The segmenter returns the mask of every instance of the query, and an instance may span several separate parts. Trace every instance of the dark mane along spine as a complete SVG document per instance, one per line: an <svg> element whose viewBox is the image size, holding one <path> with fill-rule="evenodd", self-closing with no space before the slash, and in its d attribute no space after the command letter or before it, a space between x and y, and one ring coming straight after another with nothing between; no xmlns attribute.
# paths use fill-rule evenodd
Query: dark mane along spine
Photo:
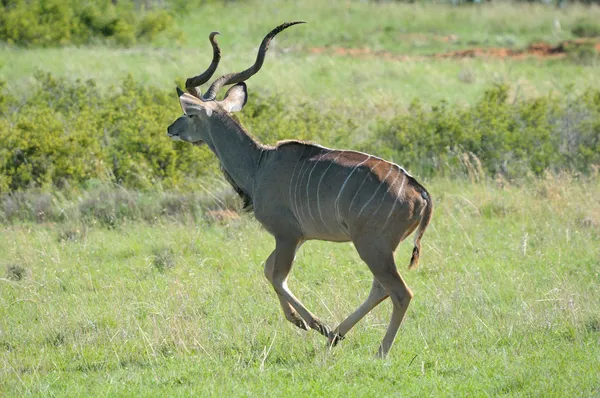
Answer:
<svg viewBox="0 0 600 398"><path fill-rule="evenodd" d="M249 212L253 210L253 202L251 196L247 192L237 185L229 173L221 166L220 168L224 176L227 181L241 198L243 202L243 210Z"/></svg>

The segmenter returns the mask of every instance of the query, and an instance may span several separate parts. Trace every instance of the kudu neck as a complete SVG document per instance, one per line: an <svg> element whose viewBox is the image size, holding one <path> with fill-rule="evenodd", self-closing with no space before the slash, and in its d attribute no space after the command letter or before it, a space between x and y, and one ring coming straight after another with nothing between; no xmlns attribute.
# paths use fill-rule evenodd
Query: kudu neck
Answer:
<svg viewBox="0 0 600 398"><path fill-rule="evenodd" d="M219 159L223 168L231 177L238 186L251 195L253 194L253 187L254 179L259 167L260 160L263 156L264 146L253 139L237 121L227 115L217 115L212 116L209 125L209 137L206 142L211 149Z"/></svg>

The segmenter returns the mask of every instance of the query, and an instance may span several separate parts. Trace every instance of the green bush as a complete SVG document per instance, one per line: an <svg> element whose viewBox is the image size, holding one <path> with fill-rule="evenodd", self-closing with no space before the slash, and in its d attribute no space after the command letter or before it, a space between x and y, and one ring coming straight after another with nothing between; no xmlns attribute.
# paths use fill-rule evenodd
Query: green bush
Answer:
<svg viewBox="0 0 600 398"><path fill-rule="evenodd" d="M135 84L131 79L125 80L118 89L114 88L104 95L96 93L94 82L82 82L68 83L48 75L38 75L39 86L27 101L13 106L12 111L4 116L0 125L0 192L19 190L31 186L46 187L79 184L92 178L117 182L136 188L149 188L160 182L167 187L181 186L186 177L199 175L202 171L196 169L209 154L190 145L184 145L171 142L165 134L165 128L179 111L175 95L171 95ZM17 104L17 99L8 99Z"/></svg>
<svg viewBox="0 0 600 398"><path fill-rule="evenodd" d="M250 92L250 98L243 111L235 115L249 132L258 134L260 142L268 144L275 144L278 140L292 139L312 141L331 146L347 146L350 141L356 126L351 120L332 113L322 113L319 108L309 103L299 103L292 108L286 106L282 96L275 95L266 97Z"/></svg>
<svg viewBox="0 0 600 398"><path fill-rule="evenodd" d="M390 120L380 121L367 145L376 152L398 161L410 170L421 175L442 175L465 171L471 166L465 163L465 154L481 163L482 170L492 175L499 173L509 177L524 175L528 173L540 174L547 170L569 170L587 173L593 165L600 165L600 91L593 89L571 99L551 97L545 97L513 103L508 102L508 86L499 85L486 91L482 99L471 108L456 109L443 102L428 111L418 102L413 103L408 114L402 114Z"/></svg>
<svg viewBox="0 0 600 398"><path fill-rule="evenodd" d="M571 31L574 36L578 37L591 38L600 37L600 23L597 21L586 19L580 19L576 21Z"/></svg>
<svg viewBox="0 0 600 398"><path fill-rule="evenodd" d="M25 101L12 98L0 90L0 108L3 100L8 104L4 114L0 113L0 193L35 187L46 188L80 185L91 179L114 182L126 187L150 190L160 188L170 189L188 187L197 183L200 177L217 173L217 163L206 147L200 148L181 142L173 142L166 136L166 127L182 113L174 90L162 91L136 83L129 77L103 94L98 92L93 81L70 82L44 74L37 74L37 87ZM273 143L282 138L297 138L332 143L339 142L339 137L348 137L353 126L350 121L330 115L323 115L314 107L303 105L294 110L286 109L282 101L252 93L252 99L239 117L249 130L257 132L261 141Z"/></svg>
<svg viewBox="0 0 600 398"><path fill-rule="evenodd" d="M56 46L71 44L84 44L99 40L120 45L131 45L139 41L149 41L173 25L173 18L166 10L157 8L147 9L136 7L137 2L103 0L91 2L83 0L4 0L0 5L0 41L22 46ZM152 6L153 2L145 2L146 7Z"/></svg>
<svg viewBox="0 0 600 398"><path fill-rule="evenodd" d="M6 108L8 99L7 95L4 92L6 82L2 80L0 80L0 115L2 115L6 112Z"/></svg>
<svg viewBox="0 0 600 398"><path fill-rule="evenodd" d="M567 58L572 62L578 64L584 65L595 66L599 59L599 54L595 46L595 42L589 42L585 43L576 43L568 44L564 47L567 53Z"/></svg>
<svg viewBox="0 0 600 398"><path fill-rule="evenodd" d="M600 90L593 90L560 98L550 96L509 103L507 86L496 86L486 91L481 100L472 107L456 108L443 101L430 109L415 101L408 112L373 124L368 138L359 146L352 144L358 127L351 121L334 113L324 113L312 103L297 104L291 107L276 97L251 93L250 100L238 117L245 127L262 142L273 144L279 140L292 138L317 142L332 147L353 147L391 159L418 175L450 175L477 172L504 175L510 177L554 171L569 170L587 173L596 165L600 165ZM128 78L115 87L99 93L93 81L70 82L39 73L37 86L26 99L12 97L6 90L0 91L0 194L34 188L44 191L54 187L77 189L91 181L115 183L127 188L146 190L195 189L218 171L216 158L205 147L199 148L183 142L173 142L166 136L166 128L181 112L174 90L161 91L139 84Z"/></svg>

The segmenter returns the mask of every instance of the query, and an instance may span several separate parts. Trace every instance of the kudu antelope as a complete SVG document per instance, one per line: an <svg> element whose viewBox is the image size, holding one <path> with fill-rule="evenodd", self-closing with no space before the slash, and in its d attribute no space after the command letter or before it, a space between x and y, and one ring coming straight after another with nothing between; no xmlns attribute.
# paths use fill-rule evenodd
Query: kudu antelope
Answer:
<svg viewBox="0 0 600 398"><path fill-rule="evenodd" d="M417 267L420 250L420 241L432 217L433 203L427 191L400 166L377 157L356 151L332 149L299 141L283 141L273 147L264 145L252 138L229 113L243 109L248 97L245 81L260 70L271 39L282 30L299 22L290 22L278 26L263 39L254 65L242 72L224 75L213 82L203 96L198 87L210 79L220 61L220 51L213 32L209 37L213 50L213 61L205 72L186 81L187 94L177 89L184 114L168 127L168 135L173 139L186 141L196 145L206 143L220 161L225 177L243 199L246 207L253 209L256 218L276 240L275 249L266 261L264 272L276 292L286 319L304 330L311 328L328 337L330 345L334 345L343 338L354 325L389 295L393 304L392 318L378 352L383 357L390 349L413 294L397 271L393 254L399 243L417 229L409 268ZM288 288L286 281L297 251L303 242L314 239L339 242L352 241L361 257L374 275L371 290L365 302L332 331L305 307ZM224 85L232 85L223 100L216 100L217 93Z"/></svg>

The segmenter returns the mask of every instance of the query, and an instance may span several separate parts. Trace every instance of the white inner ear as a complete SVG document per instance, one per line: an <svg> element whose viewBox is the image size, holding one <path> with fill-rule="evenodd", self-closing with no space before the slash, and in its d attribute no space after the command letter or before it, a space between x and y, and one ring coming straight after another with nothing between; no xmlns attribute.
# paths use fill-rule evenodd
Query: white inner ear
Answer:
<svg viewBox="0 0 600 398"><path fill-rule="evenodd" d="M234 86L228 90L225 100L220 101L220 103L223 107L223 108L229 112L235 112L241 110L245 104L246 100L246 96L245 85L239 84Z"/></svg>
<svg viewBox="0 0 600 398"><path fill-rule="evenodd" d="M187 98L187 93L180 97L180 102L183 112L187 115L191 115L195 114L200 115L204 110L208 116L212 116L212 109L200 105L197 101L192 98Z"/></svg>

